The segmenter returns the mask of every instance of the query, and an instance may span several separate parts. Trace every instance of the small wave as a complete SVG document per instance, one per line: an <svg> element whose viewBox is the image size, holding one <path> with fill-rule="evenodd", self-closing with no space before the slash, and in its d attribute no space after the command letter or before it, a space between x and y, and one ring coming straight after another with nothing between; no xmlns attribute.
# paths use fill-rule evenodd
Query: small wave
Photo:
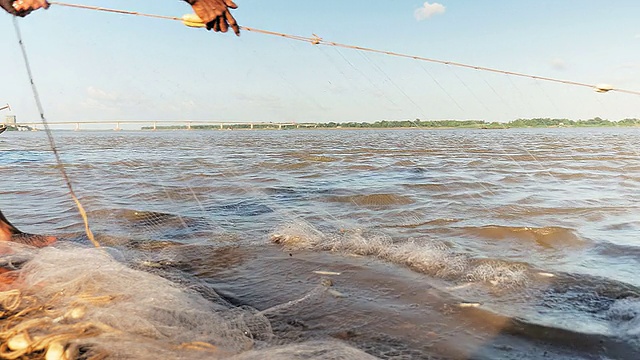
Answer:
<svg viewBox="0 0 640 360"><path fill-rule="evenodd" d="M302 159L306 161L313 162L333 162L337 160L337 159L332 157L320 155L304 155L306 156L302 156Z"/></svg>
<svg viewBox="0 0 640 360"><path fill-rule="evenodd" d="M49 151L22 150L9 150L7 151L0 151L0 165L9 165L30 163L43 162L50 159L48 157L50 153Z"/></svg>
<svg viewBox="0 0 640 360"><path fill-rule="evenodd" d="M166 221L173 222L181 216L172 214L152 211L142 210L125 209L119 208L121 209L109 209L95 210L90 212L91 218L104 219L114 219L138 225L147 225L158 224Z"/></svg>
<svg viewBox="0 0 640 360"><path fill-rule="evenodd" d="M442 192L450 190L448 189L450 188L446 185L441 183L422 183L418 184L403 184L403 186L412 189L410 188L414 188L435 192Z"/></svg>
<svg viewBox="0 0 640 360"><path fill-rule="evenodd" d="M626 299L618 300L610 307L606 313L607 318L614 322L616 328L620 335L635 340L636 342L640 342L640 299Z"/></svg>
<svg viewBox="0 0 640 360"><path fill-rule="evenodd" d="M631 340L637 340L640 333L640 289L628 284L596 276L558 272L552 273L541 272L526 263L497 259L478 258L459 252L445 243L428 239L413 239L403 242L395 242L389 237L382 234L357 230L344 230L338 234L326 235L304 221L285 225L272 235L272 241L284 246L288 250L303 249L315 251L325 251L370 257L405 267L413 271L449 281L457 285L446 291L455 290L481 302L463 303L460 311L472 311L481 323L489 321L507 325L502 332L533 340L553 343L562 346L593 340L600 344L605 343L612 347L606 353L617 354L636 354L638 350ZM589 351L591 345L580 345L577 349ZM499 314L493 313L491 309L497 309ZM619 324L620 329L612 329Z"/></svg>
<svg viewBox="0 0 640 360"><path fill-rule="evenodd" d="M344 203L353 203L358 206L370 208L382 207L386 207L394 205L405 205L414 203L414 201L409 197L402 195L381 193L383 194L350 195L342 196L332 196L327 199L330 201Z"/></svg>
<svg viewBox="0 0 640 360"><path fill-rule="evenodd" d="M392 166L408 168L413 167L417 164L413 161L411 160L399 160L392 164L394 165Z"/></svg>
<svg viewBox="0 0 640 360"><path fill-rule="evenodd" d="M326 194L330 192L330 190L323 188L314 187L296 186L276 186L272 187L268 187L261 189L263 193L279 201L286 201L295 200L306 199L310 196L314 196Z"/></svg>
<svg viewBox="0 0 640 360"><path fill-rule="evenodd" d="M417 215L412 217L407 217L409 219L400 224L392 225L387 225L388 228L416 228L424 226L444 227L449 225L460 221L459 219L447 218L440 218L424 221L419 221L420 218Z"/></svg>
<svg viewBox="0 0 640 360"><path fill-rule="evenodd" d="M168 198L174 201L186 200L194 198L204 198L216 190L215 188L206 186L190 186L188 189L181 187L163 186L159 189L148 189L146 197L150 200Z"/></svg>
<svg viewBox="0 0 640 360"><path fill-rule="evenodd" d="M461 221L460 219L450 218L436 218L438 219L433 219L426 222L426 224L437 226L443 226L447 225Z"/></svg>
<svg viewBox="0 0 640 360"><path fill-rule="evenodd" d="M309 167L313 165L313 162L309 161L301 161L303 162L289 163L283 163L279 162L275 163L264 163L260 164L260 167L266 169L273 169L283 171L292 171L304 169Z"/></svg>
<svg viewBox="0 0 640 360"><path fill-rule="evenodd" d="M490 283L495 286L502 285L525 285L528 280L528 274L529 266L525 264L521 263L492 259L479 259L474 261L473 266L471 266L467 275L467 280L473 282L480 281Z"/></svg>
<svg viewBox="0 0 640 360"><path fill-rule="evenodd" d="M485 326L489 324L498 324L501 328L501 333L516 336L534 341L540 341L547 344L554 344L563 347L567 347L584 353L599 354L598 358L608 358L633 359L637 358L639 350L635 345L624 342L614 335L583 332L574 328L566 328L552 324L539 324L530 322L518 317L503 316L481 307L464 307L461 311L481 326Z"/></svg>
<svg viewBox="0 0 640 360"><path fill-rule="evenodd" d="M142 210L120 209L112 212L112 215L124 220L132 225L147 227L164 227L168 228L179 227L184 227L196 224L197 220L193 218L185 217L180 215L168 213Z"/></svg>
<svg viewBox="0 0 640 360"><path fill-rule="evenodd" d="M560 227L544 227L540 228L528 227L514 227L490 225L491 226L473 227L462 228L465 233L471 235L480 237L491 240L498 240L513 239L534 242L544 247L553 248L571 246L579 246L584 244L586 241L575 234L574 230Z"/></svg>
<svg viewBox="0 0 640 360"><path fill-rule="evenodd" d="M306 343L294 344L271 348L268 351L262 350L249 351L232 358L235 360L277 360L288 359L292 360L307 359L316 359L320 360L339 359L376 360L377 358L364 352L337 341L315 341Z"/></svg>
<svg viewBox="0 0 640 360"><path fill-rule="evenodd" d="M351 165L347 166L347 169L351 170L360 171L374 171L379 169L377 166L364 164L353 164L355 165Z"/></svg>
<svg viewBox="0 0 640 360"><path fill-rule="evenodd" d="M640 229L640 221L622 221L624 222L619 222L607 225L602 228L605 231L637 231L637 229Z"/></svg>
<svg viewBox="0 0 640 360"><path fill-rule="evenodd" d="M430 239L418 239L412 238L408 241L396 243L387 235L378 233L368 233L358 229L354 230L343 230L339 235L327 236L306 222L295 222L281 227L272 233L271 241L292 250L306 250L329 251L362 256L368 256L407 267L414 271L449 280L460 281L482 282L493 286L508 287L525 285L529 280L529 266L525 264L494 259L477 259L465 254L455 252L451 247L442 242Z"/></svg>
<svg viewBox="0 0 640 360"><path fill-rule="evenodd" d="M594 247L594 251L611 258L618 259L624 258L628 260L632 260L640 262L640 247L631 245L617 244L611 243L601 242Z"/></svg>
<svg viewBox="0 0 640 360"><path fill-rule="evenodd" d="M125 242L136 241L148 241L152 239L170 239L184 241L205 238L220 229L220 224L199 216L188 216L177 214L144 210L122 209L106 209L92 211L88 214L92 220L92 227L97 236L105 237L104 241L109 244L122 244L126 238ZM78 230L78 223L73 223L68 226L68 231Z"/></svg>
<svg viewBox="0 0 640 360"><path fill-rule="evenodd" d="M222 205L216 205L207 207L205 211L212 211L217 214L228 215L253 216L258 216L264 214L271 213L275 210L265 204L259 202L254 200L241 200L243 201L234 202Z"/></svg>

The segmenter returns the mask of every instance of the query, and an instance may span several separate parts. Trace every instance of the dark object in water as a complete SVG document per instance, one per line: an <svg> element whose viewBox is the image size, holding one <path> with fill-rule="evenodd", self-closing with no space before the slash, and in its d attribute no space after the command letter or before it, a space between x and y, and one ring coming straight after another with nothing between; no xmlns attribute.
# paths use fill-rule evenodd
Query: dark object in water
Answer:
<svg viewBox="0 0 640 360"><path fill-rule="evenodd" d="M0 134L1 134L5 131L6 131L8 127L6 125L2 125L1 127L0 125Z"/></svg>
<svg viewBox="0 0 640 360"><path fill-rule="evenodd" d="M47 236L24 233L11 224L0 211L0 241L10 241L24 244L36 247L44 247L53 243L58 239L52 236Z"/></svg>

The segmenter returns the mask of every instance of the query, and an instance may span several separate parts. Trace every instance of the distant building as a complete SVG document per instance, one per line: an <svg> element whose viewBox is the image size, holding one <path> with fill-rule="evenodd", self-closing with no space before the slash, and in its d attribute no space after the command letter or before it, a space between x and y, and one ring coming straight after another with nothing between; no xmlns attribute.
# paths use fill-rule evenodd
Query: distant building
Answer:
<svg viewBox="0 0 640 360"><path fill-rule="evenodd" d="M14 115L6 115L5 119L4 124L10 126L16 126L16 116Z"/></svg>

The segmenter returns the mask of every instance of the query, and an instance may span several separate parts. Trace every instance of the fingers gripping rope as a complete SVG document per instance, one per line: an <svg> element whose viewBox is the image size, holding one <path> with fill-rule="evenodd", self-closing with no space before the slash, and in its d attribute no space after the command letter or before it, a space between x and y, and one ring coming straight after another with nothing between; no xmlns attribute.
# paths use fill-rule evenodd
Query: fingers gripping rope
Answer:
<svg viewBox="0 0 640 360"><path fill-rule="evenodd" d="M69 190L70 195L74 201L84 222L86 235L95 247L99 248L100 244L95 239L88 222L88 218L85 210L74 191L69 177L62 162L52 134L45 117L43 107L36 87L34 82L32 73L25 47L16 17L14 16L13 20L15 29L25 64L30 83L38 111L52 150L54 154L57 166Z"/></svg>

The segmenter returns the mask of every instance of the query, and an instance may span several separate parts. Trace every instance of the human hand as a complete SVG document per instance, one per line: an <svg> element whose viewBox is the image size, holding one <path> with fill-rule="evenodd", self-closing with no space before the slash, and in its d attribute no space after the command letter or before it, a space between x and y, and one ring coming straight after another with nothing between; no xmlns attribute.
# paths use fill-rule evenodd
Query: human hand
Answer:
<svg viewBox="0 0 640 360"><path fill-rule="evenodd" d="M13 8L12 3L13 5L14 0L0 0L0 7L1 7L7 12L13 15L18 15L17 11Z"/></svg>
<svg viewBox="0 0 640 360"><path fill-rule="evenodd" d="M23 17L27 15L34 10L42 8L49 8L49 3L45 0L0 0L0 6L6 10L10 14Z"/></svg>
<svg viewBox="0 0 640 360"><path fill-rule="evenodd" d="M202 20L205 23L208 30L212 29L217 32L221 32L226 33L230 27L236 35L240 36L240 29L235 19L231 14L229 9L236 9L237 5L231 0L187 0L195 12Z"/></svg>

